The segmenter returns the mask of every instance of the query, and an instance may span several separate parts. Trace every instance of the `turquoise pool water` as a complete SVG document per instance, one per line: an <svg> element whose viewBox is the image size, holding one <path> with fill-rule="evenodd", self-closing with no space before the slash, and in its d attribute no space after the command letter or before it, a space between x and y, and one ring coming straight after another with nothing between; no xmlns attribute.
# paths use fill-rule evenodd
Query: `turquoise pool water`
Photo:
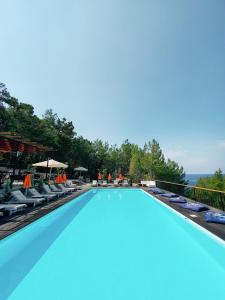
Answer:
<svg viewBox="0 0 225 300"><path fill-rule="evenodd" d="M141 190L117 189L107 189L103 190L92 190L35 222L0 242L0 299L10 299L31 300L42 299L115 300L166 300L225 299L225 247L223 242L204 231L162 204L151 196Z"/></svg>

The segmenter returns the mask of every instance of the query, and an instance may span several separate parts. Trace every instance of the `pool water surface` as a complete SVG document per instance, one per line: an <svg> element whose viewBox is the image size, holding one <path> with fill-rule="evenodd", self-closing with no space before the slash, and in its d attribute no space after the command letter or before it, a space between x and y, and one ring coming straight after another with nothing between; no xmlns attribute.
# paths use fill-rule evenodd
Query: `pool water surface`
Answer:
<svg viewBox="0 0 225 300"><path fill-rule="evenodd" d="M0 242L0 299L27 300L45 299L112 300L163 300L225 299L225 244L188 220L180 216L150 195L139 189L93 189L70 202Z"/></svg>

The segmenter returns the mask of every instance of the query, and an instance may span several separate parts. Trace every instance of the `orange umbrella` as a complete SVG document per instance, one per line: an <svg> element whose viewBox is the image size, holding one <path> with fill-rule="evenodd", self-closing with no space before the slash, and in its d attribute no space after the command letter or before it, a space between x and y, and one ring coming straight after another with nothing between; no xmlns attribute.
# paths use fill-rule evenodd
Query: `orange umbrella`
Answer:
<svg viewBox="0 0 225 300"><path fill-rule="evenodd" d="M31 187L31 174L27 174L25 177L23 184L23 188L26 189Z"/></svg>
<svg viewBox="0 0 225 300"><path fill-rule="evenodd" d="M101 173L98 173L98 180L102 180L102 176Z"/></svg>
<svg viewBox="0 0 225 300"><path fill-rule="evenodd" d="M65 173L62 175L63 182L66 182L67 181L67 177Z"/></svg>
<svg viewBox="0 0 225 300"><path fill-rule="evenodd" d="M110 173L108 175L108 181L111 181L112 179L112 177Z"/></svg>

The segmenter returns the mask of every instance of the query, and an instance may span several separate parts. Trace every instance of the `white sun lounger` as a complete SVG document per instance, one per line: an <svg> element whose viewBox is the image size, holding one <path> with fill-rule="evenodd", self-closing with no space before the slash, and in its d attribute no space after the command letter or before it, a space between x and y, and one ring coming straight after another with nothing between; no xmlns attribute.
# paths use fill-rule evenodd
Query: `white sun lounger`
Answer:
<svg viewBox="0 0 225 300"><path fill-rule="evenodd" d="M99 186L98 185L98 184L97 180L93 180L92 182L92 186L95 187Z"/></svg>
<svg viewBox="0 0 225 300"><path fill-rule="evenodd" d="M152 187L156 187L156 185L155 181L146 181L142 180L141 183L142 186Z"/></svg>
<svg viewBox="0 0 225 300"><path fill-rule="evenodd" d="M118 180L114 180L113 183L113 185L116 186L114 187L119 186Z"/></svg>
<svg viewBox="0 0 225 300"><path fill-rule="evenodd" d="M64 183L64 186L67 188L74 188L76 190L82 190L82 187L76 184L73 184L72 181L68 180Z"/></svg>
<svg viewBox="0 0 225 300"><path fill-rule="evenodd" d="M128 180L124 180L123 182L123 186L129 186Z"/></svg>
<svg viewBox="0 0 225 300"><path fill-rule="evenodd" d="M107 181L105 180L103 180L102 185L101 183L102 187L107 187L108 185Z"/></svg>

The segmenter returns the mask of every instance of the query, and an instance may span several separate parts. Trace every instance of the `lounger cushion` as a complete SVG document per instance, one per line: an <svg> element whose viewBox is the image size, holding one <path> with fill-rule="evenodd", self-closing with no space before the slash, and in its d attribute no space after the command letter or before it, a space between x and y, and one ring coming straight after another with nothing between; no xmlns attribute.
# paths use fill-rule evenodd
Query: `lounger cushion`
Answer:
<svg viewBox="0 0 225 300"><path fill-rule="evenodd" d="M174 203L186 203L187 202L186 199L180 196L181 197L175 197L169 198L169 202Z"/></svg>
<svg viewBox="0 0 225 300"><path fill-rule="evenodd" d="M170 198L175 198L179 197L179 196L173 193L165 193L160 195L163 197Z"/></svg>
<svg viewBox="0 0 225 300"><path fill-rule="evenodd" d="M204 211L209 209L206 205L198 203L187 202L187 203L179 205L183 208L188 209L190 210L199 212Z"/></svg>
<svg viewBox="0 0 225 300"><path fill-rule="evenodd" d="M209 222L218 223L225 224L225 213L224 213L209 211L204 214L204 216L206 221Z"/></svg>
<svg viewBox="0 0 225 300"><path fill-rule="evenodd" d="M150 188L147 190L156 194L164 194L165 192L165 191L159 188Z"/></svg>

